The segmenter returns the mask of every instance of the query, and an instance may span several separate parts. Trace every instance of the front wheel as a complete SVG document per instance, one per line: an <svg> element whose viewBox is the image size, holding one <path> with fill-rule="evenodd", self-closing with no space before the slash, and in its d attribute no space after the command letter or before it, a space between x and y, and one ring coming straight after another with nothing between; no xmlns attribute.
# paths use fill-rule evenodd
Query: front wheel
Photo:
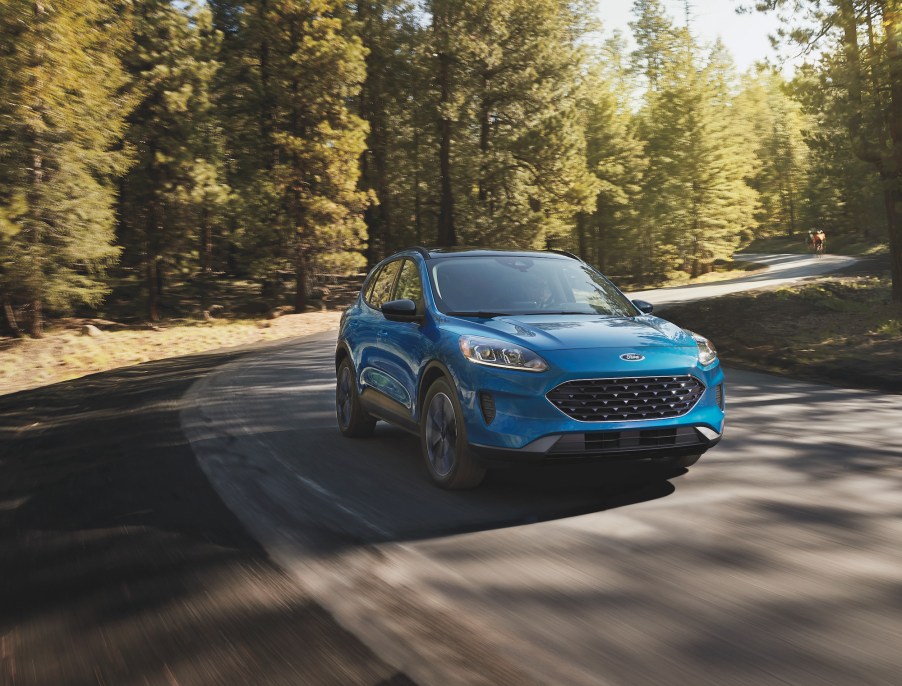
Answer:
<svg viewBox="0 0 902 686"><path fill-rule="evenodd" d="M421 449L430 477L438 486L448 489L463 489L477 487L482 481L487 470L476 463L468 447L463 416L455 391L443 378L434 382L427 391L421 420L420 433Z"/></svg>
<svg viewBox="0 0 902 686"><path fill-rule="evenodd" d="M353 438L370 436L373 432L377 420L370 415L362 408L357 392L357 386L354 372L349 359L345 357L339 365L337 371L336 398L336 415L340 431L344 436Z"/></svg>

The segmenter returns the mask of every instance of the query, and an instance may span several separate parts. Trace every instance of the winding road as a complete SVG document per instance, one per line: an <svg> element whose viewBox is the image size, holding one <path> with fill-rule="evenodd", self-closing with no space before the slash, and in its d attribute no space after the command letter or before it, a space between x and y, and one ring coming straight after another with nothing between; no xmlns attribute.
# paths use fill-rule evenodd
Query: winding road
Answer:
<svg viewBox="0 0 902 686"><path fill-rule="evenodd" d="M254 539L350 632L387 663L420 684L898 684L902 666L902 398L728 370L728 428L723 442L687 473L664 473L642 486L627 472L591 465L492 473L482 488L468 492L443 492L429 484L415 438L381 422L370 440L341 438L334 421L334 333L310 337L241 357L193 384L180 422L205 475ZM755 256L775 267L732 282L635 295L659 304L797 280L847 265L836 256Z"/></svg>
<svg viewBox="0 0 902 686"><path fill-rule="evenodd" d="M786 285L828 274L853 265L858 260L853 257L829 254L818 257L812 254L779 254L773 255L746 253L741 253L734 256L735 260L753 262L767 267L749 275L723 281L651 290L632 293L631 297L647 300L656 305L669 304L716 297L753 289L766 288Z"/></svg>

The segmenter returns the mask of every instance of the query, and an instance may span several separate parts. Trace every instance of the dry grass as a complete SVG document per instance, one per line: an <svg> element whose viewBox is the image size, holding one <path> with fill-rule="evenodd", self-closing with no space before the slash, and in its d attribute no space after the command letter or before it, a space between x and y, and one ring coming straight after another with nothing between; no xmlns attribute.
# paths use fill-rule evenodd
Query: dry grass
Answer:
<svg viewBox="0 0 902 686"><path fill-rule="evenodd" d="M162 326L157 330L132 330L108 331L94 337L80 335L78 330L55 330L39 340L6 341L0 349L0 395L77 378L89 374L160 359L311 334L337 328L342 312L331 310L283 316L272 320L220 320L189 325Z"/></svg>
<svg viewBox="0 0 902 686"><path fill-rule="evenodd" d="M902 307L890 301L890 280L867 276L827 278L811 285L741 293L715 299L661 308L661 316L709 337L715 342L725 363L767 371L848 385L902 392Z"/></svg>

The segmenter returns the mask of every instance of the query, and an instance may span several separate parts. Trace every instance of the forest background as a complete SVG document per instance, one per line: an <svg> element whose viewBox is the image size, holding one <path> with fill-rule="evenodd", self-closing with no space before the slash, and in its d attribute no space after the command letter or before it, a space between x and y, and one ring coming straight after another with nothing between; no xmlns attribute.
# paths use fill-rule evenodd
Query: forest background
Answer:
<svg viewBox="0 0 902 686"><path fill-rule="evenodd" d="M902 301L902 6L900 0L767 0L736 9L779 13L783 28L775 40L784 50L807 58L788 80L779 69L762 65L739 75L724 44L703 44L692 31L691 11L679 22L656 0L635 0L631 27L635 50L619 35L603 39L592 0L448 0L345 2L334 0L0 0L0 286L5 334L42 336L45 320L74 313L106 316L111 303L127 304L120 318L152 322L173 314L187 293L202 312L232 283L252 284L263 301L306 309L317 274L355 273L408 245L486 245L565 249L576 253L622 283L650 286L678 273L700 276L755 239L803 236L814 227L861 245L888 244L894 301Z"/></svg>

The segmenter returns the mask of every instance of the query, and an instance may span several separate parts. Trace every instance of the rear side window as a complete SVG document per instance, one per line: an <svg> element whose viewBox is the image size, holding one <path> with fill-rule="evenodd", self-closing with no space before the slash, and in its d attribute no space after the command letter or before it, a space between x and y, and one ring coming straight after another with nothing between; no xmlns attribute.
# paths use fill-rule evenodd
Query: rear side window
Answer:
<svg viewBox="0 0 902 686"><path fill-rule="evenodd" d="M418 311L422 310L423 292L419 272L415 263L409 259L405 259L401 271L394 294L394 299L409 299L418 304Z"/></svg>
<svg viewBox="0 0 902 686"><path fill-rule="evenodd" d="M366 299L368 305L373 308L379 309L383 303L388 302L391 298L392 289L401 264L399 259L384 265L375 278Z"/></svg>

